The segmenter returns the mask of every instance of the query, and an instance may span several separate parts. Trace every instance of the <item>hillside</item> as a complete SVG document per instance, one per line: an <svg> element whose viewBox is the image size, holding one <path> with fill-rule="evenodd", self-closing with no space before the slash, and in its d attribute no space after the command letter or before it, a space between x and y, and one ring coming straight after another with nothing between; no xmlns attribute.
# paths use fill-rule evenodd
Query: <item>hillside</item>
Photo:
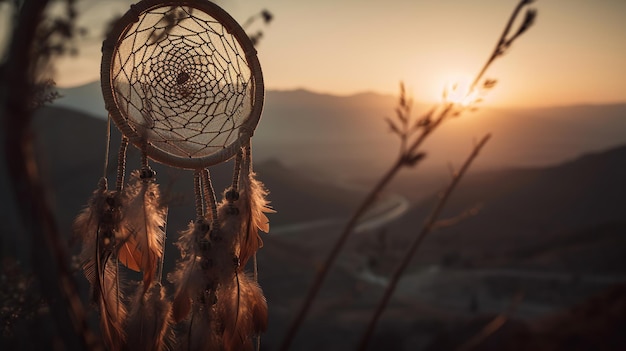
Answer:
<svg viewBox="0 0 626 351"><path fill-rule="evenodd" d="M452 217L479 204L483 206L478 214L452 227L441 229L427 239L418 260L434 262L447 261L456 265L488 266L499 265L530 266L540 269L587 272L616 272L625 273L626 241L626 222L623 217L626 212L626 184L626 145L602 152L588 154L562 164L546 168L515 169L504 171L471 173L464 179L450 199L444 212L443 218ZM398 247L403 247L417 231L416 227L430 211L437 197L431 197L413 208L403 219L389 228L389 232L394 236Z"/></svg>
<svg viewBox="0 0 626 351"><path fill-rule="evenodd" d="M481 314L501 312L518 289L524 289L527 297L518 309L521 317L532 326L533 318L569 305L604 288L608 283L588 283L588 276L623 275L626 223L623 219L624 207L626 146L591 154L552 167L515 169L504 171L471 173L451 199L448 217L481 201L485 205L479 214L451 228L442 229L429 238L418 255L416 265L400 286L381 323L372 345L418 350L441 331ZM339 266L333 270L294 347L299 350L343 350L355 344L381 292L381 287L359 278L346 262L354 263L354 257L371 265L371 246L383 254L387 266L393 266L433 202L432 198L417 205L401 220L382 231L355 235ZM105 122L80 113L56 107L47 107L38 112L34 123L40 158L62 232L68 235L72 219L84 205L101 175L104 152ZM260 280L270 305L270 328L263 338L264 349L276 348L308 287L324 252L312 252L316 242L332 243L339 229L335 226L323 231L310 228L292 236L264 235L265 247L259 253ZM270 216L273 229L296 223L347 216L360 195L332 185L326 180L284 165L281 159L255 163L255 169L271 191L270 200L279 213ZM174 170L155 164L160 184L172 198L169 217L166 271L172 268L176 255L171 243L193 215L190 172ZM212 176L218 189L223 189L230 179L232 163L212 168ZM516 270L565 273L546 280L505 275ZM113 131L111 169L119 141L119 133ZM129 170L138 165L138 153L129 152ZM420 267L425 263L441 268L421 274ZM488 273L494 268L503 269L504 277ZM474 299L480 302L480 307L472 308Z"/></svg>
<svg viewBox="0 0 626 351"><path fill-rule="evenodd" d="M484 206L479 214L451 228L444 228L427 241L417 261L481 265L528 265L541 268L541 262L552 267L594 270L611 267L606 262L619 262L623 240L626 187L623 181L626 177L626 147L618 147L607 151L591 153L561 164L544 168L524 168L487 172L471 172L462 182L448 204L445 216L453 216L479 203ZM48 107L38 113L36 124L42 143L42 159L49 176L62 229L67 233L72 219L85 203L101 174L104 151L104 121L65 109ZM270 217L274 229L294 223L346 217L361 195L332 186L328 181L285 166L282 161L268 160L255 165L257 171L270 190L270 200L278 212ZM190 173L156 165L159 181L165 188L171 182L175 200L171 207L169 228L183 228L193 212ZM402 250L432 206L433 198L417 205L402 219L388 228L389 236L398 250ZM224 164L211 169L217 189L223 189L230 178L232 164ZM111 179L119 136L114 127L110 172ZM324 234L311 236L310 245L315 241L331 244L327 237L335 235L334 230ZM359 250L377 239L364 236L353 245ZM129 165L138 164L136 151L131 148ZM326 96L329 105L338 104L342 98ZM309 92L300 92L300 99L308 100ZM431 186L421 190L432 193L438 189ZM594 264L577 258L586 255ZM397 250L389 249L388 255L398 255ZM402 194L412 193L408 184ZM294 107L301 105L303 101L293 100ZM447 179L436 179L437 184L444 184ZM285 239L297 245L300 239ZM314 234L316 230L307 230L307 235ZM256 149L263 148L255 141Z"/></svg>

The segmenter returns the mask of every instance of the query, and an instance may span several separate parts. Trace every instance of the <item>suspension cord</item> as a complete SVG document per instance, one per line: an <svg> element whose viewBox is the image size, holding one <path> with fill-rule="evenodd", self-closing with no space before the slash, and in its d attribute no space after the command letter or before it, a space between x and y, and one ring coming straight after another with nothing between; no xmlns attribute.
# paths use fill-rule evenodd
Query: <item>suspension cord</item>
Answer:
<svg viewBox="0 0 626 351"><path fill-rule="evenodd" d="M126 153L129 141L127 137L123 137L121 141L120 148L118 154L118 166L117 170L116 189L119 193L123 187L125 172L126 164Z"/></svg>

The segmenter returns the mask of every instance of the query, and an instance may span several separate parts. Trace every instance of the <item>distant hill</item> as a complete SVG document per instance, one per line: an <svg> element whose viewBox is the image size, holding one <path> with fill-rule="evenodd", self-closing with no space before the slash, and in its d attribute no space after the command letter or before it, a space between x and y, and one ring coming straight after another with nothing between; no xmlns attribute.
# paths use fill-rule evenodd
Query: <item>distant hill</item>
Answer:
<svg viewBox="0 0 626 351"><path fill-rule="evenodd" d="M396 156L399 142L388 130L383 117L393 115L397 97L369 92L347 96L337 96L301 90L287 91L267 91L262 119L255 133L255 143L258 147L257 159L275 159L292 168L298 167L307 172L321 173L371 183ZM440 175L446 172L448 162L459 163L465 156L474 140L489 132L493 134L492 139L475 164L474 169L499 169L524 166L546 166L567 160L587 152L598 151L626 143L626 104L587 105L546 108L506 109L485 107L444 124L424 146L428 157L418 168L419 172ZM105 116L99 83L95 82L84 86L60 91L65 97L56 103L101 117ZM413 109L417 113L425 110L426 106L418 105ZM414 173L409 172L407 177L414 178Z"/></svg>
<svg viewBox="0 0 626 351"><path fill-rule="evenodd" d="M57 107L44 107L36 113L34 124L40 159L54 198L57 203L56 209L63 229L68 230L74 217L84 205L94 189L103 171L105 148L105 121L68 109ZM269 198L279 213L270 215L272 225L277 226L290 223L334 217L347 213L360 195L326 184L321 180L312 179L286 167L276 160L255 163L255 170L266 184L270 192ZM192 183L193 175L191 171L179 170L153 163L159 183L164 190L168 188L174 198L170 215L172 228L182 229L194 216ZM220 192L227 187L232 176L232 161L210 168L216 191ZM113 126L109 172L109 180L113 183L120 135ZM138 151L133 147L129 147L127 167L127 173L139 167Z"/></svg>
<svg viewBox="0 0 626 351"><path fill-rule="evenodd" d="M459 264L510 264L554 268L577 271L616 271L625 272L626 258L626 145L602 152L590 153L559 165L545 168L530 168L472 174L463 180L448 202L443 218L452 217L480 203L484 206L478 214L452 227L439 230L426 240L420 259ZM399 247L406 245L436 201L435 196L414 207L402 220L390 227L390 235L397 238Z"/></svg>

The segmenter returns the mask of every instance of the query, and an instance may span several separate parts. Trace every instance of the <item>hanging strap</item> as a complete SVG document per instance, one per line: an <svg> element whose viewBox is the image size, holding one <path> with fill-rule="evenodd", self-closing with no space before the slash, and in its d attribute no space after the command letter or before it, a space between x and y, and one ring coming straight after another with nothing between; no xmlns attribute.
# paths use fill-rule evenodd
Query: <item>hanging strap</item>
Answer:
<svg viewBox="0 0 626 351"><path fill-rule="evenodd" d="M204 214L206 210L205 205L203 198L203 192L201 183L202 174L203 170L196 170L194 173L194 187L195 201L196 217L196 221L200 221L204 218Z"/></svg>

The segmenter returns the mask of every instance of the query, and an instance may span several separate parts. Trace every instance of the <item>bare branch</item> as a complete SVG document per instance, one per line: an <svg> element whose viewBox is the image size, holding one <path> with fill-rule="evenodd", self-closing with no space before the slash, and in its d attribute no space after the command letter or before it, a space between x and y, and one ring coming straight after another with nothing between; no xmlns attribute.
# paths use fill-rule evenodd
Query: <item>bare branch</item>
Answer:
<svg viewBox="0 0 626 351"><path fill-rule="evenodd" d="M470 87L469 92L473 92L478 85L484 74L495 60L497 58L503 54L505 50L509 48L515 39L529 28L533 24L537 14L536 10L532 10L533 13L530 20L527 12L526 19L522 24L522 27L527 27L522 30L518 30L518 34L514 35L511 39L507 40L507 37L515 20L524 6L530 5L533 1L531 0L521 0L514 10L499 40L490 57L474 80Z"/></svg>
<svg viewBox="0 0 626 351"><path fill-rule="evenodd" d="M358 350L366 350L367 346L379 319L386 307L401 277L426 236L432 231L449 197L459 182L481 150L490 138L490 134L486 134L475 147L447 188L431 214L414 240L399 266L394 273L380 302L359 344Z"/></svg>

